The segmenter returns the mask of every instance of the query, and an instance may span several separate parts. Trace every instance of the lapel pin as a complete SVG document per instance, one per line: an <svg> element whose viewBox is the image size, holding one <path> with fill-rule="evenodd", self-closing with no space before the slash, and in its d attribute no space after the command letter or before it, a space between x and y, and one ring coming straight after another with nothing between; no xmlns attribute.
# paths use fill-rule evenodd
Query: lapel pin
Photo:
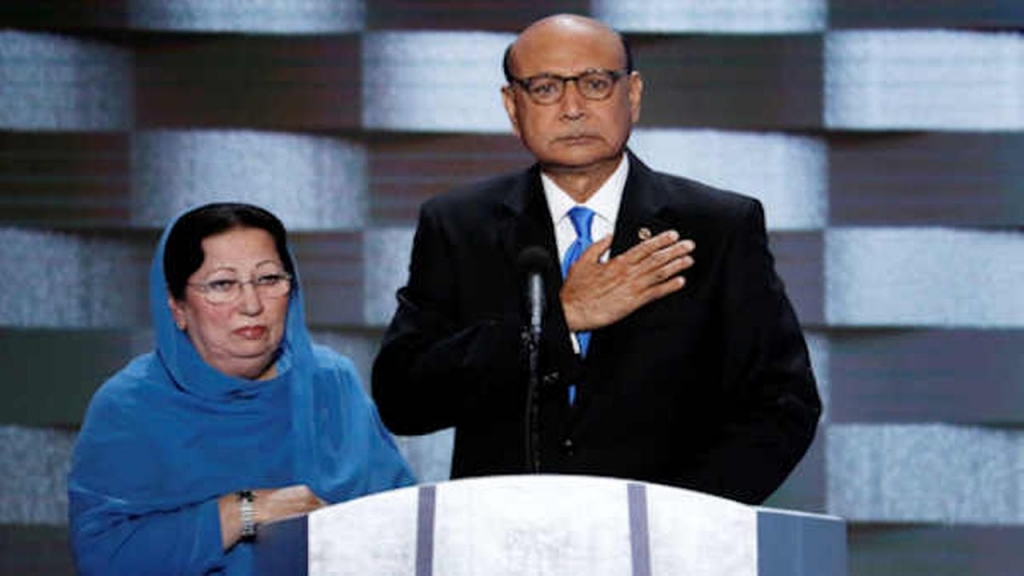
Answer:
<svg viewBox="0 0 1024 576"><path fill-rule="evenodd" d="M642 227L638 229L638 236L641 241L647 240L647 239L651 238L652 234L651 230L647 227Z"/></svg>

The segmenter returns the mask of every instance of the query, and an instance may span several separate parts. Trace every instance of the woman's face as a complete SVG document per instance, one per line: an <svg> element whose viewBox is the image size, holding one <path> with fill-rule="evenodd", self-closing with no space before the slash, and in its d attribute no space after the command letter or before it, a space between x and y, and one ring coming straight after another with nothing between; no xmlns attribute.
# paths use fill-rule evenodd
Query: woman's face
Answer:
<svg viewBox="0 0 1024 576"><path fill-rule="evenodd" d="M202 240L204 258L202 266L189 277L184 299L180 301L169 296L169 302L176 325L184 330L202 358L211 366L227 375L257 380L273 377L277 372L273 359L283 336L289 298L289 294L269 298L263 289L250 282L258 277L285 273L284 267L271 235L264 230L256 228L235 228ZM242 282L238 298L222 303L211 303L204 292L213 283L230 284L232 280Z"/></svg>

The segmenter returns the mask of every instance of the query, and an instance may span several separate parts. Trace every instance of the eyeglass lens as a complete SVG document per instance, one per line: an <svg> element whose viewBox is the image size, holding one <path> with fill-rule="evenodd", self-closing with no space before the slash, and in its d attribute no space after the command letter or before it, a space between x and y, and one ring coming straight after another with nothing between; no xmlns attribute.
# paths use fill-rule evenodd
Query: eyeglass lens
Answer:
<svg viewBox="0 0 1024 576"><path fill-rule="evenodd" d="M250 284L261 297L275 298L285 296L290 290L291 284L289 274L282 272L262 273L248 281L243 281L233 277L219 278L195 285L209 302L217 304L230 302L237 299L242 295L244 284Z"/></svg>
<svg viewBox="0 0 1024 576"><path fill-rule="evenodd" d="M575 82L578 91L585 98L592 100L601 100L606 98L610 95L619 75L610 71L593 71L574 76L566 77L554 75L545 75L528 78L522 82L532 100L541 104L553 103L559 101L563 96L566 90L566 84L570 81Z"/></svg>

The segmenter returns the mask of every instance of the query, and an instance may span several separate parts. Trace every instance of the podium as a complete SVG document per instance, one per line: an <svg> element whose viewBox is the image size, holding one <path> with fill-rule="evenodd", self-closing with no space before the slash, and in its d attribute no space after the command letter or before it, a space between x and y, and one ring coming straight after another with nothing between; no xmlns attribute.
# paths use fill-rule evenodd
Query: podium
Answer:
<svg viewBox="0 0 1024 576"><path fill-rule="evenodd" d="M846 522L835 517L750 506L692 491L652 484L586 476L526 475L475 478L399 489L324 508L309 515L262 526L254 550L258 575L520 576L525 575L650 576L846 576Z"/></svg>

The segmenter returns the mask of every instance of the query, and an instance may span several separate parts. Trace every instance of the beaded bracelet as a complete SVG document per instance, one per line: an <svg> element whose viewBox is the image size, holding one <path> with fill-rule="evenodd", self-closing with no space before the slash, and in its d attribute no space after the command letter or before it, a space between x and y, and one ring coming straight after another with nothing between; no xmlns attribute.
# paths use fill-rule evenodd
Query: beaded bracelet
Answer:
<svg viewBox="0 0 1024 576"><path fill-rule="evenodd" d="M254 518L254 510L253 503L255 499L253 492L249 490L244 490L238 492L240 514L241 518L241 538L244 540L253 540L257 532L257 527Z"/></svg>

